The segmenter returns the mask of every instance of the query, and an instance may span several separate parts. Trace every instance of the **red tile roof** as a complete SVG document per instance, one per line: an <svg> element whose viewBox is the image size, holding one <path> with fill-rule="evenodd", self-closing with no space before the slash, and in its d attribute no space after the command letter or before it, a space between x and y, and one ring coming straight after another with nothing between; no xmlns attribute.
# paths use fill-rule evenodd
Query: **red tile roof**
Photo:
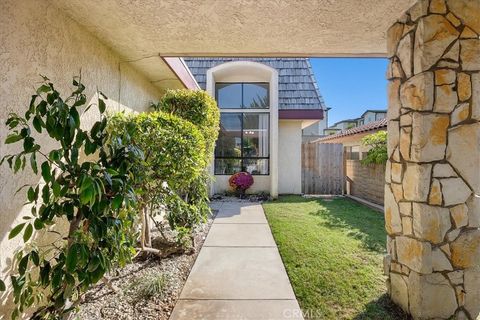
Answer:
<svg viewBox="0 0 480 320"><path fill-rule="evenodd" d="M388 123L387 119L381 119L383 120L378 120L364 125L352 128L339 133L320 138L320 139L315 140L315 142L321 142L328 141L334 139L353 135L370 131L373 131L378 130L383 128L387 128L387 123Z"/></svg>

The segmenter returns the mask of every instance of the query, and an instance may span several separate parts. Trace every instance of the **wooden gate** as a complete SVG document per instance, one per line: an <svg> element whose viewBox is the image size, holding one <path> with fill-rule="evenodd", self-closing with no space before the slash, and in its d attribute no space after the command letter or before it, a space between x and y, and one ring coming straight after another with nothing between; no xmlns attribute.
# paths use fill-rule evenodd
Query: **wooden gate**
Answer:
<svg viewBox="0 0 480 320"><path fill-rule="evenodd" d="M312 142L302 144L302 192L305 194L325 194L336 195L343 194L344 178L343 149L343 144L333 144Z"/></svg>

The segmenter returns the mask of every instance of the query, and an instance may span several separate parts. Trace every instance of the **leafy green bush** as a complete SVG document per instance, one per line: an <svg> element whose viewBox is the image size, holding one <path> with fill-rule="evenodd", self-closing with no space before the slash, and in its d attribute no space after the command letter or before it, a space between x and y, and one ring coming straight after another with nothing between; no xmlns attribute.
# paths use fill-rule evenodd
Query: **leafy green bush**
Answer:
<svg viewBox="0 0 480 320"><path fill-rule="evenodd" d="M201 214L195 206L188 202L186 196L191 189L192 184L201 177L207 164L205 158L205 141L201 132L195 125L174 115L161 112L150 112L152 113L130 114L118 113L111 116L109 122L109 130L114 138L119 137L130 139L134 145L144 153L144 158L135 164L136 168L138 185L137 190L140 195L141 208L149 208L151 214L155 213L164 205L168 208L167 213L168 222L173 229L179 226L190 226L199 221Z"/></svg>
<svg viewBox="0 0 480 320"><path fill-rule="evenodd" d="M32 206L31 213L24 217L24 222L13 228L9 235L10 239L23 232L24 245L15 257L17 261L17 274L11 276L15 306L11 318L18 318L28 307L37 306L31 319L63 319L63 315L71 310L82 294L93 284L99 281L113 266L127 263L135 252L134 247L137 236L134 230L136 218L135 210L136 200L133 187L135 178L132 164L141 160L141 152L125 140L118 138L107 146L108 135L106 131L107 119L102 115L106 107L104 94L98 92L97 104L101 117L89 131L82 130L78 110L86 104L85 88L78 77L73 80L74 91L68 98L63 99L48 78L44 77L44 81L33 96L24 117L11 113L6 123L10 131L5 143L22 143L22 152L3 157L15 173L25 168L27 161L34 173L41 172L44 181L27 187L26 202ZM40 246L32 236L34 229L57 236L52 243ZM40 133L47 132L42 136L60 147L49 152L42 150L42 145L37 142L33 131ZM56 226L62 225L68 220L69 227L66 234L61 234ZM82 151L87 155L98 155L97 160L81 160Z"/></svg>
<svg viewBox="0 0 480 320"><path fill-rule="evenodd" d="M388 158L387 151L387 131L378 131L378 132L368 135L362 138L362 144L365 146L369 146L370 148L367 153L367 157L360 162L363 164L385 164Z"/></svg>
<svg viewBox="0 0 480 320"><path fill-rule="evenodd" d="M205 139L207 153L206 151L207 160L210 161L213 155L215 143L218 137L220 113L215 100L206 92L201 90L194 90L181 89L179 90L168 90L157 105L153 106L155 110L163 111L180 117L198 126Z"/></svg>

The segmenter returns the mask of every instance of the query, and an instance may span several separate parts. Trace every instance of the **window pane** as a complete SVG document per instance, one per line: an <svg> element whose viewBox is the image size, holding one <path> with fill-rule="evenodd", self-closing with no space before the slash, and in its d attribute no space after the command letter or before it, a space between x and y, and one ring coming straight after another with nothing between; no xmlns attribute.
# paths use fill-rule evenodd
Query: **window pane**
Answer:
<svg viewBox="0 0 480 320"><path fill-rule="evenodd" d="M252 114L244 113L243 132L243 157L269 157L269 114L267 113Z"/></svg>
<svg viewBox="0 0 480 320"><path fill-rule="evenodd" d="M243 170L248 172L252 174L253 175L257 174L258 175L265 175L269 174L269 160L267 159L244 159L243 162Z"/></svg>
<svg viewBox="0 0 480 320"><path fill-rule="evenodd" d="M215 156L222 157L241 157L241 131L242 113L228 113L226 114L222 113L220 120L220 130L218 139L216 145Z"/></svg>
<svg viewBox="0 0 480 320"><path fill-rule="evenodd" d="M215 164L214 166L215 170L215 174L220 175L230 175L241 171L241 159L215 159Z"/></svg>
<svg viewBox="0 0 480 320"><path fill-rule="evenodd" d="M268 88L268 84L259 84L245 83L243 86L243 104L244 108L268 108L269 106Z"/></svg>
<svg viewBox="0 0 480 320"><path fill-rule="evenodd" d="M220 108L242 108L242 83L216 83L217 97L217 103Z"/></svg>

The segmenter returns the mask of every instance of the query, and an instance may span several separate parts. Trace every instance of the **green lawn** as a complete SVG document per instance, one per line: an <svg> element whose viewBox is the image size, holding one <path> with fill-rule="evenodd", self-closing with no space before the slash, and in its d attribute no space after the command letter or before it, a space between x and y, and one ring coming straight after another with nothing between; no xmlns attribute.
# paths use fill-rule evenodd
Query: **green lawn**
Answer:
<svg viewBox="0 0 480 320"><path fill-rule="evenodd" d="M263 206L295 293L306 318L316 319L407 319L386 297L385 280L383 273L382 258L385 253L386 239L383 215L351 200L340 198L332 200L305 199L299 196L284 196L277 200L266 203Z"/></svg>

